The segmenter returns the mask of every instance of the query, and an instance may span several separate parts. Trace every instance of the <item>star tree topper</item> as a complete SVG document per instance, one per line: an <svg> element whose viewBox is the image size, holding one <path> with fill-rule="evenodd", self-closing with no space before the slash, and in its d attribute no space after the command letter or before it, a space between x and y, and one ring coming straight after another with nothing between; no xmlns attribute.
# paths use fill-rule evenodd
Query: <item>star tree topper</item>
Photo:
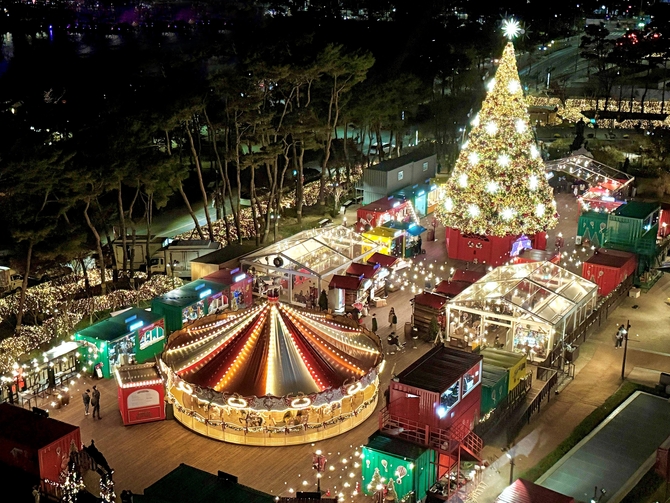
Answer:
<svg viewBox="0 0 670 503"><path fill-rule="evenodd" d="M517 70L514 48L511 40L506 46L494 79L489 83L488 92L479 114L473 121L468 140L463 146L451 177L446 184L444 201L438 207L437 216L444 225L458 229L463 233L500 236L538 233L554 227L557 222L556 204L553 198L553 191L547 181L545 168L531 130L528 112ZM519 23L510 21L506 24L505 33L509 36L520 33Z"/></svg>

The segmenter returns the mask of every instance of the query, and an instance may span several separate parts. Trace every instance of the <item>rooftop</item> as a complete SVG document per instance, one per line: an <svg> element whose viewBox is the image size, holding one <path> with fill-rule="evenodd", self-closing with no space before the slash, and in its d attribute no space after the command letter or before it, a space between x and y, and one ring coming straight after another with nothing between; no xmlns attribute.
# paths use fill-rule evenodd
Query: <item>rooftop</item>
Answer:
<svg viewBox="0 0 670 503"><path fill-rule="evenodd" d="M41 416L20 407L4 403L0 407L0 438L19 445L34 449L39 449L48 446L72 432L79 429L79 427L54 419Z"/></svg>
<svg viewBox="0 0 670 503"><path fill-rule="evenodd" d="M124 336L144 326L148 326L162 319L162 316L147 310L133 307L118 314L94 324L77 332L81 336L91 339L97 339L107 341L111 341Z"/></svg>
<svg viewBox="0 0 670 503"><path fill-rule="evenodd" d="M395 379L400 383L433 392L442 393L482 359L480 355L461 351L446 347L438 346L427 353L413 364L398 375Z"/></svg>
<svg viewBox="0 0 670 503"><path fill-rule="evenodd" d="M632 259L635 259L635 254L623 251L600 248L596 250L595 254L584 262L587 263L596 264L611 267L620 268Z"/></svg>
<svg viewBox="0 0 670 503"><path fill-rule="evenodd" d="M364 447L369 449L394 455L412 460L418 459L427 449L415 444L401 439L388 437L380 432L375 432L368 440L367 444Z"/></svg>
<svg viewBox="0 0 670 503"><path fill-rule="evenodd" d="M434 155L432 145L427 145L424 147L420 147L407 154L395 158L383 160L384 161L372 166L366 169L376 171L389 172L407 165L411 163L426 159Z"/></svg>
<svg viewBox="0 0 670 503"><path fill-rule="evenodd" d="M625 217L640 219L644 219L661 208L659 203L653 203L637 201L631 201L618 207L614 212L615 215Z"/></svg>
<svg viewBox="0 0 670 503"><path fill-rule="evenodd" d="M257 244L246 244L232 243L222 248L207 254L191 260L193 262L207 264L222 264L237 258L241 257L258 249Z"/></svg>
<svg viewBox="0 0 670 503"><path fill-rule="evenodd" d="M153 299L154 302L159 302L168 305L180 307L189 306L210 295L214 292L220 292L224 290L225 286L219 283L214 282L201 279L198 279Z"/></svg>
<svg viewBox="0 0 670 503"><path fill-rule="evenodd" d="M514 483L506 488L498 497L494 503L574 503L575 501L572 497L566 496L553 490L547 489L532 482L522 479L517 479Z"/></svg>

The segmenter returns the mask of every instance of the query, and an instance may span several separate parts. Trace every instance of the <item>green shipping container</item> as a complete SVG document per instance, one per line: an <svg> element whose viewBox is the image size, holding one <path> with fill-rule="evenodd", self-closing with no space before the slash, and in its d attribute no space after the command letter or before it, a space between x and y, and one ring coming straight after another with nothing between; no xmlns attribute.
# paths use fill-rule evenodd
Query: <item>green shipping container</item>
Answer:
<svg viewBox="0 0 670 503"><path fill-rule="evenodd" d="M601 247L605 241L608 217L609 214L605 212L587 211L580 215L578 225L578 236L582 236L582 242L587 241L597 247Z"/></svg>
<svg viewBox="0 0 670 503"><path fill-rule="evenodd" d="M512 391L521 381L526 376L526 367L527 359L525 354L489 348L485 348L480 353L483 357L483 364L493 365L507 370L508 376L508 391Z"/></svg>
<svg viewBox="0 0 670 503"><path fill-rule="evenodd" d="M152 299L152 311L165 317L166 328L168 335L180 329L186 324L204 316L221 304L222 293L230 288L219 283L199 279Z"/></svg>
<svg viewBox="0 0 670 503"><path fill-rule="evenodd" d="M482 373L482 390L480 418L485 418L487 414L496 409L498 405L508 394L508 373L506 369L490 364L484 363Z"/></svg>
<svg viewBox="0 0 670 503"><path fill-rule="evenodd" d="M137 363L143 363L151 359L156 355L162 352L165 341L165 325L163 317L156 313L137 308L132 308L90 326L75 333L75 340L87 343L79 350L85 367L92 368L100 364L103 377L107 378L111 377L116 366L128 364L133 360Z"/></svg>
<svg viewBox="0 0 670 503"><path fill-rule="evenodd" d="M607 226L607 234L605 247L609 247L609 245L621 245L635 247L638 240L653 227L657 224L660 216L660 204L632 201L617 208L613 213L609 214Z"/></svg>
<svg viewBox="0 0 670 503"><path fill-rule="evenodd" d="M376 490L372 487L368 487L373 479L374 472L377 468L381 476L387 481L392 477L395 483L394 487L399 500L414 490L416 496L415 500L418 501L425 497L426 493L435 481L435 451L400 439L387 437L377 432L368 439L368 444L362 448L361 462L363 482L363 491L368 495L374 494Z"/></svg>

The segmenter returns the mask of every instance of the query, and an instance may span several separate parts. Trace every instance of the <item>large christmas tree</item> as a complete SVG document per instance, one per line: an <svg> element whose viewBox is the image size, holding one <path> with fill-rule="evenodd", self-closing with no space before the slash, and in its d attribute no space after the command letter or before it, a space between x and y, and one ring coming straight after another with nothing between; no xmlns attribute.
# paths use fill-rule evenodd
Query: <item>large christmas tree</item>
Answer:
<svg viewBox="0 0 670 503"><path fill-rule="evenodd" d="M437 212L438 219L446 226L458 229L463 234L473 234L490 236L531 235L554 227L558 221L552 189L547 182L544 166L529 123L529 117L517 69L513 45L511 41L505 47L501 61L478 116L473 121L468 140L463 146L453 172L445 187L445 199L439 206Z"/></svg>

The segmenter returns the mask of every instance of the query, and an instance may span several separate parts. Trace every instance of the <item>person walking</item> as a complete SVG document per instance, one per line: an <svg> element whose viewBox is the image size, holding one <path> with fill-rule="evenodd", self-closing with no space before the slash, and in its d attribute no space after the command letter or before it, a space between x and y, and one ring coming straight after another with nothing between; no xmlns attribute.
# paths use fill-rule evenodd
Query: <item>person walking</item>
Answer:
<svg viewBox="0 0 670 503"><path fill-rule="evenodd" d="M85 412L85 416L89 415L89 406L91 401L90 390L91 389L86 389L86 391L82 394L82 398L84 406Z"/></svg>
<svg viewBox="0 0 670 503"><path fill-rule="evenodd" d="M91 403L92 407L93 405L93 410L92 415L94 420L96 417L97 412L97 418L101 420L100 411L100 393L96 385L94 385L92 394Z"/></svg>
<svg viewBox="0 0 670 503"><path fill-rule="evenodd" d="M371 331L376 334L376 333L378 329L378 323L376 317L376 313L373 313L372 318L371 327Z"/></svg>
<svg viewBox="0 0 670 503"><path fill-rule="evenodd" d="M623 324L619 327L619 328L616 334L615 347L615 349L619 349L622 345L625 333L625 328Z"/></svg>
<svg viewBox="0 0 670 503"><path fill-rule="evenodd" d="M390 328L393 324L393 319L395 315L395 312L393 307L391 307L388 317L389 326Z"/></svg>

